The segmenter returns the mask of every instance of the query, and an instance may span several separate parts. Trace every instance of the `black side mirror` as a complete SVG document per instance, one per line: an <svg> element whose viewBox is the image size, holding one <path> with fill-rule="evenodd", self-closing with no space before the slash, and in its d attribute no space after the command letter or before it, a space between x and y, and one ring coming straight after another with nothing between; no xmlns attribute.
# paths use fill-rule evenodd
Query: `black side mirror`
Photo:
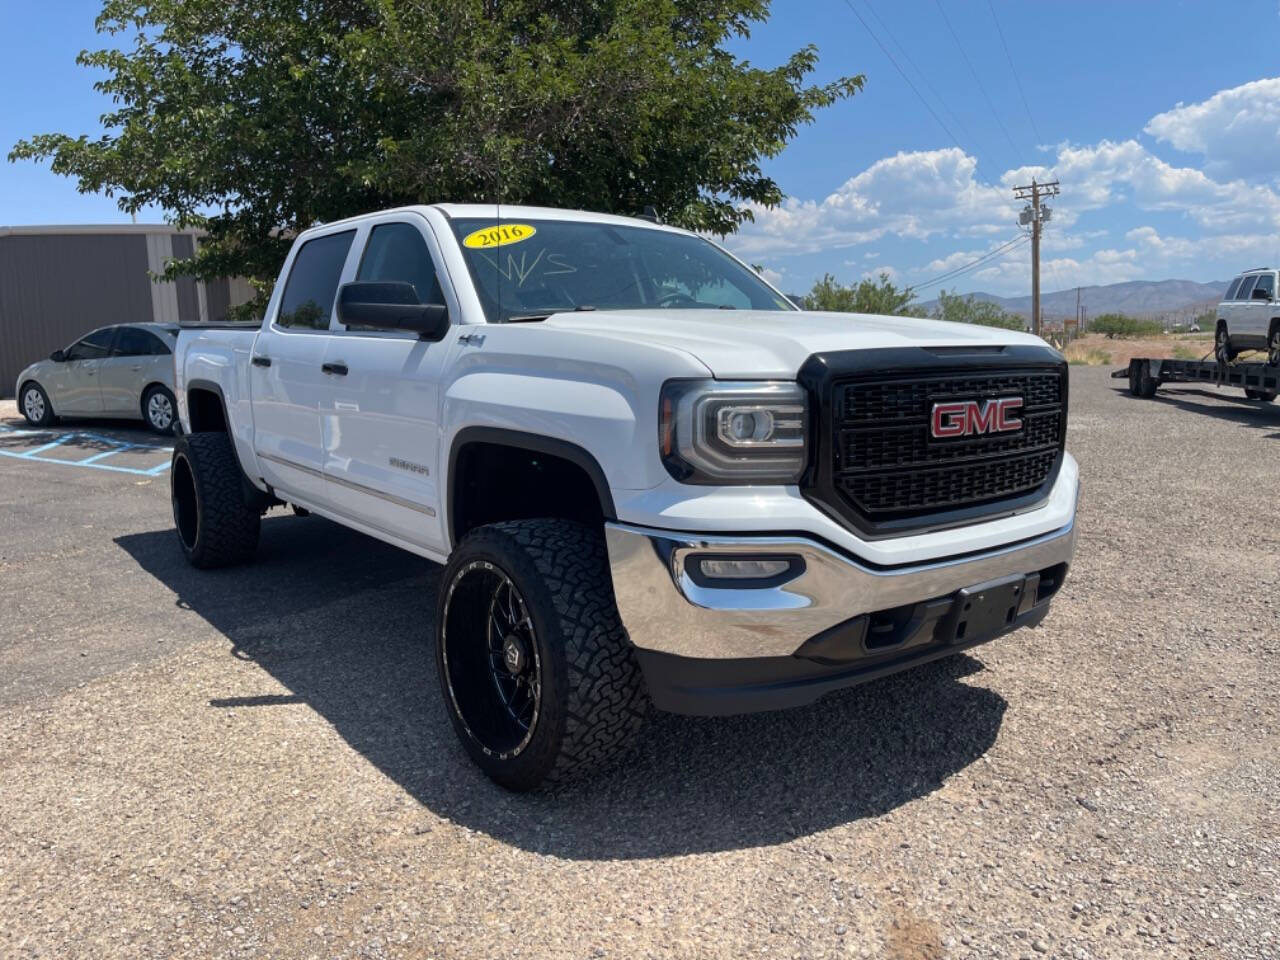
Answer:
<svg viewBox="0 0 1280 960"><path fill-rule="evenodd" d="M1254 289L1252 293L1252 299L1269 301L1271 299L1271 295L1269 291L1265 289Z"/></svg>
<svg viewBox="0 0 1280 960"><path fill-rule="evenodd" d="M354 282L343 285L339 292L337 304L338 319L345 325L412 331L418 333L422 340L436 341L442 339L449 329L448 307L443 304L424 304L420 302L414 286L410 283L397 281L379 282Z"/></svg>
<svg viewBox="0 0 1280 960"><path fill-rule="evenodd" d="M64 350L60 349L54 351L50 356L51 361L60 363L66 361L66 355Z"/></svg>

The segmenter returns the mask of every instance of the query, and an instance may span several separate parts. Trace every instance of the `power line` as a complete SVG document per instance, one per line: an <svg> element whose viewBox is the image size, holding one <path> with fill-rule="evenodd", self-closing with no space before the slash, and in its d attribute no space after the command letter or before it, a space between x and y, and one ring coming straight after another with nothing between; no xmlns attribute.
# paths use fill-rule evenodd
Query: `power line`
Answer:
<svg viewBox="0 0 1280 960"><path fill-rule="evenodd" d="M954 268L920 284L911 284L910 289L917 291L946 281L955 279L962 275L1001 258L1011 252L1018 245L1025 242L1029 239L1024 233L1019 235L960 267Z"/></svg>
<svg viewBox="0 0 1280 960"><path fill-rule="evenodd" d="M1018 160L1019 164L1026 165L1021 154L995 108L994 104L989 96L950 21L945 12L940 0L934 0L944 23L953 38L962 57L975 81L995 120Z"/></svg>
<svg viewBox="0 0 1280 960"><path fill-rule="evenodd" d="M967 152L954 135L917 89L905 72L859 12L850 0L845 0L845 3L900 75L925 108L961 152Z"/></svg>
<svg viewBox="0 0 1280 960"><path fill-rule="evenodd" d="M908 65L916 72L928 91L939 104L965 139L973 143L975 139L966 128L955 112L933 86L927 75L912 58L907 47L900 42L869 0L863 0L865 7L884 33L905 59ZM983 152L990 158L991 153L984 148Z"/></svg>
<svg viewBox="0 0 1280 960"><path fill-rule="evenodd" d="M1003 48L1010 66L1017 87L1033 131L1037 139L1037 144L1043 144L1044 140L1040 133L1036 124L1017 71L998 19L992 0L987 1Z"/></svg>

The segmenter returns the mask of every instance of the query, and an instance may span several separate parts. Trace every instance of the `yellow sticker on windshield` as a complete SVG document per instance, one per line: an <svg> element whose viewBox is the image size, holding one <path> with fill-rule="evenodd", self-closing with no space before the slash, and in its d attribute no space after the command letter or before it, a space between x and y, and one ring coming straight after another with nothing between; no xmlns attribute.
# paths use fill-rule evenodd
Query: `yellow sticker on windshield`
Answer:
<svg viewBox="0 0 1280 960"><path fill-rule="evenodd" d="M476 249L493 248L516 243L529 239L537 232L532 225L516 223L493 225L476 230L467 235L462 242L465 247Z"/></svg>

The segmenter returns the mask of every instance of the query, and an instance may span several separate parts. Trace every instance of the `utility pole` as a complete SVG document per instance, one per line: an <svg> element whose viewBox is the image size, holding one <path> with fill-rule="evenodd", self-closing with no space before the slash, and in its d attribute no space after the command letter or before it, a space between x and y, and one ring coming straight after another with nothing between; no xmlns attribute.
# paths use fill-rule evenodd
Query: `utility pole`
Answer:
<svg viewBox="0 0 1280 960"><path fill-rule="evenodd" d="M1015 198L1030 201L1028 205L1020 214L1019 221L1024 226L1030 224L1032 231L1032 332L1038 336L1041 332L1039 249L1042 223L1050 219L1051 208L1042 205L1042 199L1059 194L1059 182L1055 180L1047 183L1039 183L1033 179L1029 186L1014 186Z"/></svg>

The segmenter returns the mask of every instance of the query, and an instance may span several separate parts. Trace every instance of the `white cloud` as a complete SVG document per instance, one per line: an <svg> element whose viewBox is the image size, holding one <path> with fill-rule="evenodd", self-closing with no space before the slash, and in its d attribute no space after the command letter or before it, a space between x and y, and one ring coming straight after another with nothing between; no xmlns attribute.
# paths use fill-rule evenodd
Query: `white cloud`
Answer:
<svg viewBox="0 0 1280 960"><path fill-rule="evenodd" d="M967 264L1015 236L1021 201L1014 200L1011 187L1037 180L1059 179L1063 195L1049 201L1054 211L1042 241L1042 277L1047 288L1152 277L1215 273L1218 280L1244 262L1266 262L1280 254L1280 181L1263 182L1250 173L1275 174L1274 158L1280 154L1280 79L1262 80L1216 94L1202 103L1178 106L1153 118L1144 129L1158 141L1205 157L1204 167L1168 161L1136 138L1058 144L1046 152L1045 164L1008 170L993 184L977 180L977 160L957 148L898 153L871 163L823 199L791 199L778 209L753 208L756 220L727 242L746 259L804 256L796 271L820 273L835 261L822 255L849 247L865 247L847 252L842 264L863 276L867 265L893 258L903 282L920 282ZM1026 248L1016 249L950 282L1007 293L1026 293L1029 286Z"/></svg>
<svg viewBox="0 0 1280 960"><path fill-rule="evenodd" d="M1280 78L1267 78L1254 81L1217 93L1202 102L1190 104L1179 103L1172 109L1153 117L1144 128L1146 133L1182 151L1205 156L1205 170L1215 176L1228 179L1274 178L1276 174L1275 158L1280 152Z"/></svg>
<svg viewBox="0 0 1280 960"><path fill-rule="evenodd" d="M755 221L729 240L737 253L747 258L765 253L799 254L846 247L871 242L887 235L921 240L958 230L1011 225L1016 217L1016 205L1009 191L975 180L976 160L956 147L932 151L904 152L880 160L853 177L820 202L791 200L772 210L754 206Z"/></svg>

